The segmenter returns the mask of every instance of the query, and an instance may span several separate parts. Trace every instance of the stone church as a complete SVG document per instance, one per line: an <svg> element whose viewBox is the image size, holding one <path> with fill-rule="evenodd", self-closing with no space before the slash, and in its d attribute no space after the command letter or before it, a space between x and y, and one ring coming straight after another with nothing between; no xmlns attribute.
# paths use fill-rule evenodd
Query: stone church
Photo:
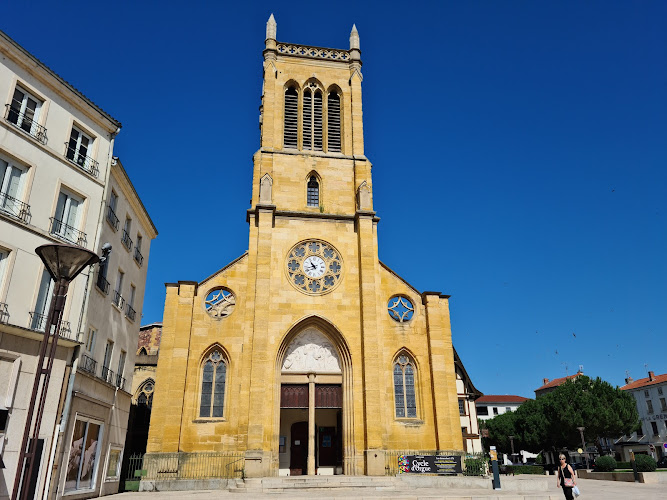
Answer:
<svg viewBox="0 0 667 500"><path fill-rule="evenodd" d="M378 221L373 203L372 167L364 152L360 44L356 27L351 30L349 51L277 42L274 16L267 23L263 68L260 147L253 157L252 207L247 212L249 240L247 252L204 280L167 283L162 336L146 458L168 452L191 456L208 452L237 452L243 459L248 477L308 474L384 475L388 456L397 450L464 450L461 417L447 295L437 292L420 292L378 259Z"/></svg>

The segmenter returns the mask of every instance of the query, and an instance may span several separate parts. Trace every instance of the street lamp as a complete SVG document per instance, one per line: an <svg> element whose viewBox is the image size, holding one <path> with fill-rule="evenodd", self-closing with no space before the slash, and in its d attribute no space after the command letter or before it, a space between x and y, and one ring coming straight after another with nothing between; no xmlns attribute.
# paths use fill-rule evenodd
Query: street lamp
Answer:
<svg viewBox="0 0 667 500"><path fill-rule="evenodd" d="M37 445L53 363L55 356L63 312L69 284L85 267L97 263L100 259L96 254L79 246L62 244L42 245L35 249L55 283L54 289L39 353L30 403L26 415L26 421L12 496L12 500L18 500L22 478L24 483L20 496L21 500L27 500L29 493L29 483L36 460ZM47 347L51 341L50 349ZM40 385L43 374L44 378Z"/></svg>
<svg viewBox="0 0 667 500"><path fill-rule="evenodd" d="M583 433L585 429L585 427L577 427L580 433L582 444L582 449L584 450L586 461L587 469L589 469L589 459L585 444L584 435Z"/></svg>
<svg viewBox="0 0 667 500"><path fill-rule="evenodd" d="M507 437L509 437L511 443L512 459L512 463L514 464L515 457L514 444L513 439L514 441L514 437L515 436L511 435Z"/></svg>

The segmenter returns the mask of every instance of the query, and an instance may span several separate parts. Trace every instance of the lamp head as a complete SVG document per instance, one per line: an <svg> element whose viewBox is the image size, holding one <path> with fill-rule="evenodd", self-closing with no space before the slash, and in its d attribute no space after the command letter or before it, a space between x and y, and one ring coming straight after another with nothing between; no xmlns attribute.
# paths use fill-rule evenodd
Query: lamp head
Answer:
<svg viewBox="0 0 667 500"><path fill-rule="evenodd" d="M99 257L93 252L81 247L75 245L59 244L50 244L48 245L43 245L35 249L36 254L40 257L53 279L57 281L64 279L70 282L87 266L95 263L99 261Z"/></svg>

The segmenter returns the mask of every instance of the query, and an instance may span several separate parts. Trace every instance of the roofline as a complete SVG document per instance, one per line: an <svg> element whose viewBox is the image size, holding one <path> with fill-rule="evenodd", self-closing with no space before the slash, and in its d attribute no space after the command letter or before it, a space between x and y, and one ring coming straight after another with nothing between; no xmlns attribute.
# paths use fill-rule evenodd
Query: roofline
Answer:
<svg viewBox="0 0 667 500"><path fill-rule="evenodd" d="M132 191L132 193L135 197L138 203L143 211L155 234L154 238L157 237L158 233L157 229L154 224L149 214L137 192L123 165L121 160L117 157L113 157L112 162L112 171L114 167L118 167Z"/></svg>
<svg viewBox="0 0 667 500"><path fill-rule="evenodd" d="M4 31L0 30L0 37L20 51L29 59L48 73L60 83L86 102L90 106L96 110L115 126L119 129L122 127L121 122L114 118L102 109L80 91L73 86L31 53L12 38Z"/></svg>
<svg viewBox="0 0 667 500"><path fill-rule="evenodd" d="M463 372L465 376L467 381L472 389L472 394L478 398L485 395L475 387L462 362L455 348L453 346L455 365L459 366ZM473 398L473 400L475 399L477 398Z"/></svg>
<svg viewBox="0 0 667 500"><path fill-rule="evenodd" d="M199 287L204 284L204 283L232 266L241 260L249 254L249 252L247 249L244 253L226 265L212 274L205 278L201 281L197 283Z"/></svg>
<svg viewBox="0 0 667 500"><path fill-rule="evenodd" d="M156 326L162 327L163 323L161 322L154 322L152 323L140 326L140 330L149 329L147 328L158 327Z"/></svg>
<svg viewBox="0 0 667 500"><path fill-rule="evenodd" d="M420 292L406 280L399 275L388 266L384 263L378 259L379 263L379 264L401 281L418 295L422 296L422 293Z"/></svg>

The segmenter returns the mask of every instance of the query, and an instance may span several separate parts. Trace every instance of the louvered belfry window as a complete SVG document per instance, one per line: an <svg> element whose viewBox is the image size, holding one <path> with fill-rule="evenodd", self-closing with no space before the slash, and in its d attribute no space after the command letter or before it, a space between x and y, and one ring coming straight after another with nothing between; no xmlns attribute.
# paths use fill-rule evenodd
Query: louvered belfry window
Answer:
<svg viewBox="0 0 667 500"><path fill-rule="evenodd" d="M313 207L319 207L319 184L315 175L311 176L307 186L307 205Z"/></svg>
<svg viewBox="0 0 667 500"><path fill-rule="evenodd" d="M294 87L290 87L285 92L285 106L284 147L296 149L298 146L298 93Z"/></svg>
<svg viewBox="0 0 667 500"><path fill-rule="evenodd" d="M303 150L311 150L322 151L323 147L322 130L323 130L322 93L314 84L310 84L310 87L304 90L303 99L303 111L302 115L303 127Z"/></svg>
<svg viewBox="0 0 667 500"><path fill-rule="evenodd" d="M328 95L327 109L328 113L327 120L327 150L330 152L341 152L341 125L340 96L335 92L330 92Z"/></svg>

